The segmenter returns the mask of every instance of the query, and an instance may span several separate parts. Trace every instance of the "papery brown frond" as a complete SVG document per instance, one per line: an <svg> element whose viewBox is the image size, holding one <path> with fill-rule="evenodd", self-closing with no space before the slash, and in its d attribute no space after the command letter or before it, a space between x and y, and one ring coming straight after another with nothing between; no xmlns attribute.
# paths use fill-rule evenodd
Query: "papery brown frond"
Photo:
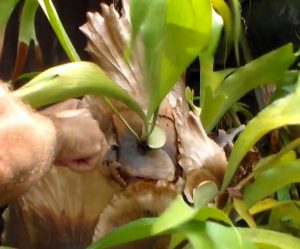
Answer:
<svg viewBox="0 0 300 249"><path fill-rule="evenodd" d="M75 248L85 248L91 243L94 230L97 223L99 215L109 202L115 192L120 191L121 187L116 183L108 178L98 169L83 174L72 171L67 168L59 167L53 167L49 173L35 186L30 189L26 194L11 204L4 215L6 224L3 237L4 244L20 248L56 249Z"/></svg>
<svg viewBox="0 0 300 249"><path fill-rule="evenodd" d="M214 180L220 187L227 165L227 160L224 152L213 140L208 137L204 130L199 117L192 112L182 112L181 106L181 101L179 101L178 106L174 111L175 121L175 125L178 137L178 143L179 157L178 162L182 168L187 181L185 192L191 196L187 196L190 202L192 199L192 195L191 190L199 185L203 180ZM189 186L189 184L193 184L193 186ZM191 177L193 179L187 179ZM197 178L199 182L197 184Z"/></svg>
<svg viewBox="0 0 300 249"><path fill-rule="evenodd" d="M131 185L123 192L114 195L112 200L102 213L99 219L93 238L95 242L115 228L128 223L129 222L140 218L151 217L156 217L160 215L176 197L178 193L178 189L171 185L166 184L161 186L159 183L153 183L140 181L138 183ZM127 245L119 246L113 249L138 249L142 248L145 249L163 249L168 247L169 237L159 237L157 238L149 239L131 243Z"/></svg>
<svg viewBox="0 0 300 249"><path fill-rule="evenodd" d="M124 1L123 6L124 9L120 15L116 10L113 5L109 6L101 3L102 14L98 13L87 13L88 22L81 27L81 31L88 37L88 42L86 50L89 52L95 61L109 77L130 93L140 104L145 105L148 99L143 97L145 93L142 80L143 63L143 57L141 47L137 42L137 49L131 53L130 58L126 58L125 54L130 38L130 34L131 28L128 10L128 1Z"/></svg>
<svg viewBox="0 0 300 249"><path fill-rule="evenodd" d="M175 163L174 165L175 158L170 158L171 156L175 157L175 152L169 154L167 153L172 151L172 145L168 151L168 149L164 150L164 148L152 150L147 148L143 151L142 145L132 133L128 129L120 119L115 115L113 117L113 121L116 131L118 141L119 145L119 152L118 161L120 165L120 170L125 173L129 176L134 177L138 177L155 180L163 180L172 181L175 176ZM124 111L120 113L127 120L129 124L138 134L142 133L143 124L139 117L134 112L130 111ZM174 149L177 148L173 144Z"/></svg>

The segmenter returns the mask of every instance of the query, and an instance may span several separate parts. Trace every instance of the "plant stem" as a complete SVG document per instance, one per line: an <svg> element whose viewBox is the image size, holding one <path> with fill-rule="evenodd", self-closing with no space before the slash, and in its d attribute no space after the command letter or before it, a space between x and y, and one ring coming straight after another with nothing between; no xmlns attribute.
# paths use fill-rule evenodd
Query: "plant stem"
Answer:
<svg viewBox="0 0 300 249"><path fill-rule="evenodd" d="M141 142L141 140L137 133L134 130L128 123L126 120L119 111L118 111L107 97L102 98L104 99L104 100L107 104L116 114L129 130L133 135L137 138L138 142Z"/></svg>

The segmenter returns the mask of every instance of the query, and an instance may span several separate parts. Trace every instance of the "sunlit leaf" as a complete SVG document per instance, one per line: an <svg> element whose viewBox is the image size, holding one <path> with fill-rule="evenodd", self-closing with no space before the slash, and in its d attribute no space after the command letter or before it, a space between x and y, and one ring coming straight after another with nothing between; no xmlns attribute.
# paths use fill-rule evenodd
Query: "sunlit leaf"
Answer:
<svg viewBox="0 0 300 249"><path fill-rule="evenodd" d="M206 0L198 1L199 0L183 1L179 0L157 1L141 1L135 0L131 2L131 18L133 30L132 39L140 37L143 39L145 55L145 68L144 83L149 87L150 93L150 103L148 111L148 120L157 109L160 103L189 65L205 47L210 38L211 26L211 8L210 1Z"/></svg>
<svg viewBox="0 0 300 249"><path fill-rule="evenodd" d="M106 75L98 66L93 63L87 62L75 62L58 66L47 70L40 74L19 90L15 91L14 94L20 97L34 108L62 101L70 98L82 96L88 94L99 96L116 98L128 105L131 109L135 111L145 120L145 115L143 111L133 98L129 96L127 92L110 79Z"/></svg>
<svg viewBox="0 0 300 249"><path fill-rule="evenodd" d="M4 37L7 23L8 23L9 18L11 15L15 7L19 1L20 0L1 0L0 3L0 8L1 12L0 17L0 59L1 59L4 41Z"/></svg>
<svg viewBox="0 0 300 249"><path fill-rule="evenodd" d="M220 119L231 106L231 105L237 101L248 92L258 86L271 82L276 82L293 63L297 57L293 53L293 48L291 44L288 44L261 57L241 67L225 79L220 86L213 94L212 99L208 96L204 96L209 100L205 99L202 107L201 118L204 127L207 132L211 131ZM224 96L224 102L216 102L221 96ZM212 112L215 115L211 115Z"/></svg>
<svg viewBox="0 0 300 249"><path fill-rule="evenodd" d="M61 44L71 61L80 61L80 58L70 40L64 29L63 25L62 25L54 6L51 0L38 0L39 3L44 12L47 17Z"/></svg>
<svg viewBox="0 0 300 249"><path fill-rule="evenodd" d="M222 189L225 189L228 185L240 162L250 148L264 135L268 132L276 128L281 127L285 125L292 124L296 124L300 123L300 110L298 107L300 104L300 87L298 87L296 92L274 102L263 110L253 119L249 123L239 137L232 151L229 159L228 166L224 179Z"/></svg>
<svg viewBox="0 0 300 249"><path fill-rule="evenodd" d="M266 198L268 199L265 199L256 203L249 209L249 213L252 215L254 215L271 209L281 204L277 201L271 198Z"/></svg>
<svg viewBox="0 0 300 249"><path fill-rule="evenodd" d="M250 228L238 228L239 233L240 232L242 236L246 238L250 241L256 244L259 248L264 249L274 248L275 249L293 249L300 248L300 239L294 237L290 235L273 231L261 229L254 228L248 229Z"/></svg>
<svg viewBox="0 0 300 249"><path fill-rule="evenodd" d="M101 249L108 248L133 241L142 239L153 236L152 229L151 231L152 225L156 222L156 218L143 218L145 219L140 219L129 223L121 227L119 227L115 229L110 233L98 241L89 246L87 249Z"/></svg>
<svg viewBox="0 0 300 249"><path fill-rule="evenodd" d="M224 29L225 33L224 37L225 53L225 63L228 54L230 51L230 49L233 37L233 19L231 11L226 1L222 0L211 0L213 7L222 18L224 22Z"/></svg>
<svg viewBox="0 0 300 249"><path fill-rule="evenodd" d="M222 33L223 24L223 20L213 9L212 14L212 31L208 47L199 55L201 65L200 68L200 101L205 99L205 91L204 91L207 87L211 87L214 91L215 90L218 83L218 75L213 71L214 65L214 55L218 47L220 38ZM200 104L202 104L201 101Z"/></svg>

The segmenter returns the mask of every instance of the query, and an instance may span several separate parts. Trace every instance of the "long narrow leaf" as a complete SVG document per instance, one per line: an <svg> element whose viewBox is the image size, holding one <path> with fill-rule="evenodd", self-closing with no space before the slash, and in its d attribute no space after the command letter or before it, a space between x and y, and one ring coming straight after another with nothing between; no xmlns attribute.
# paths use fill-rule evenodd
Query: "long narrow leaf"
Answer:
<svg viewBox="0 0 300 249"><path fill-rule="evenodd" d="M291 183L300 182L300 160L297 160L293 162L286 161L276 162L276 167L270 169L264 172L257 175L254 182L246 187L244 191L244 199L249 208L258 201L266 197L275 192L286 185Z"/></svg>
<svg viewBox="0 0 300 249"><path fill-rule="evenodd" d="M20 0L1 0L0 3L0 8L1 12L0 17L0 59L1 59L4 41L4 37L7 23L8 23L9 18L11 15L16 5L19 1Z"/></svg>
<svg viewBox="0 0 300 249"><path fill-rule="evenodd" d="M37 44L37 40L35 30L35 24L34 26L36 12L39 5L37 1L35 0L25 0L24 5L22 11L20 22L19 39L19 43L23 42L29 46L29 45L32 39Z"/></svg>
<svg viewBox="0 0 300 249"><path fill-rule="evenodd" d="M35 30L35 18L36 12L39 6L38 2L35 0L25 0L22 10L20 22L18 42L18 47L17 56L15 64L14 71L12 77L12 82L14 83L22 72L26 61L31 41L33 41L37 54L37 58L41 67L41 52L39 48Z"/></svg>
<svg viewBox="0 0 300 249"><path fill-rule="evenodd" d="M238 166L242 159L250 148L264 135L270 131L277 128L285 125L298 124L300 123L300 109L298 108L300 104L300 85L299 83L296 92L274 102L269 106L262 111L247 125L245 129L241 134L236 143L232 151L229 159L228 166L224 179L222 189L224 190L228 185Z"/></svg>
<svg viewBox="0 0 300 249"><path fill-rule="evenodd" d="M211 131L220 119L231 106L248 92L258 86L272 82L276 82L293 63L296 59L296 55L294 55L292 45L288 44L257 59L252 61L239 69L230 75L224 80L219 88L214 92L211 101L205 100L205 102L202 108L201 119L204 127L207 132ZM213 101L220 98L220 96L224 96L224 101ZM218 112L213 112L210 110L215 110ZM212 112L215 115L211 115Z"/></svg>
<svg viewBox="0 0 300 249"><path fill-rule="evenodd" d="M111 247L142 239L154 236L156 234L153 234L151 229L156 220L156 218L144 218L132 222L125 225L114 230L109 234L104 237L98 241L89 246L87 249L98 249L111 248Z"/></svg>
<svg viewBox="0 0 300 249"><path fill-rule="evenodd" d="M14 92L14 94L22 98L25 102L29 103L32 107L38 107L65 100L74 97L82 96L88 94L106 97L112 97L117 99L128 105L133 110L139 114L144 121L145 119L145 114L137 102L124 90L109 78L105 74L98 66L93 63L87 62L74 62L55 67L45 71L32 80L26 85L20 89Z"/></svg>
<svg viewBox="0 0 300 249"><path fill-rule="evenodd" d="M156 233L160 233L174 228L188 221L193 219L197 214L201 212L201 208L205 206L216 196L217 192L217 187L215 183L211 181L207 181L200 185L194 192L195 204L196 208L189 207L184 201L182 197L180 196L176 199L170 205L160 217L157 222L153 227L153 231ZM202 214L202 218L204 218L206 214ZM199 214L198 221L201 217L201 214ZM177 215L180 213L180 216ZM220 217L222 216L217 216Z"/></svg>
<svg viewBox="0 0 300 249"><path fill-rule="evenodd" d="M236 61L239 66L240 61L239 52L239 45L241 33L241 9L239 0L230 0L230 2L233 14L233 38L235 55Z"/></svg>
<svg viewBox="0 0 300 249"><path fill-rule="evenodd" d="M60 20L53 4L51 0L38 0L39 3L44 12L48 19L60 42L71 61L75 62L76 61L80 61L80 58L70 40Z"/></svg>

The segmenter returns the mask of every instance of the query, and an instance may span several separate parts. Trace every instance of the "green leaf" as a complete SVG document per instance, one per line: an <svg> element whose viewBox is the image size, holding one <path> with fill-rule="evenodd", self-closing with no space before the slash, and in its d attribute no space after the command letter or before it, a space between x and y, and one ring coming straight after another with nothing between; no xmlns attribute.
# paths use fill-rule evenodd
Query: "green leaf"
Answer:
<svg viewBox="0 0 300 249"><path fill-rule="evenodd" d="M149 120L153 113L157 110L160 103L168 93L181 75L183 74L187 67L205 47L209 41L211 29L211 6L209 0L192 0L188 1L174 0L145 1L133 0L131 3L131 20L133 29L132 38L132 44L134 44L135 39L141 37L144 43L145 57L145 68L144 83L149 87L150 97L150 103L147 116Z"/></svg>
<svg viewBox="0 0 300 249"><path fill-rule="evenodd" d="M239 56L239 47L241 32L241 9L239 0L231 0L229 1L232 9L233 15L233 36L234 48L236 60L236 61L239 66L240 61Z"/></svg>
<svg viewBox="0 0 300 249"><path fill-rule="evenodd" d="M153 130L149 136L147 142L147 144L150 148L155 149L162 148L166 141L166 134L164 130L160 127L157 125L155 125Z"/></svg>
<svg viewBox="0 0 300 249"><path fill-rule="evenodd" d="M33 79L23 87L13 93L18 96L35 108L69 99L69 98L78 97L88 94L105 97L110 97L118 99L127 105L138 114L139 114L145 122L145 114L137 102L124 90L109 78L106 75L98 66L93 63L87 62L74 62L54 67L43 72Z"/></svg>
<svg viewBox="0 0 300 249"><path fill-rule="evenodd" d="M225 51L224 64L225 64L228 54L229 54L232 43L233 35L233 19L231 11L229 7L225 1L223 0L211 0L213 7L222 18L224 23L224 29L225 33L224 38L222 43L225 45Z"/></svg>
<svg viewBox="0 0 300 249"><path fill-rule="evenodd" d="M277 201L271 198L266 198L265 200L259 201L252 206L249 210L249 213L252 215L254 215L271 209L281 204Z"/></svg>
<svg viewBox="0 0 300 249"><path fill-rule="evenodd" d="M196 208L191 207L186 204L181 196L176 199L170 205L159 218L157 222L153 227L153 231L156 233L160 233L169 230L178 226L194 218L197 213L201 212L199 208L204 206L208 204L216 195L218 189L215 183L210 181L206 181L201 184L197 188L194 193L195 201L194 199ZM200 213L198 219L200 219Z"/></svg>
<svg viewBox="0 0 300 249"><path fill-rule="evenodd" d="M181 232L186 233L189 240L192 244L195 249L203 248L212 249L257 249L257 247L246 239L241 236L236 228L231 227L227 227L214 222L203 222L191 221L177 228L177 230Z"/></svg>
<svg viewBox="0 0 300 249"><path fill-rule="evenodd" d="M252 228L251 229L247 228L238 228L238 230L242 236L246 238L250 241L256 244L259 248L263 249L267 248L286 249L293 249L300 248L300 239L299 239L287 234L276 232L268 230Z"/></svg>
<svg viewBox="0 0 300 249"><path fill-rule="evenodd" d="M178 245L183 242L186 238L185 234L183 233L175 233L173 234L172 234L170 242L168 249L173 249L177 248Z"/></svg>
<svg viewBox="0 0 300 249"><path fill-rule="evenodd" d="M230 156L222 187L223 191L227 187L238 166L242 159L250 148L264 135L270 131L277 128L281 127L285 125L294 124L300 123L300 110L298 107L300 104L300 90L299 83L296 92L274 102L263 110L253 119L249 123L239 137L235 144Z"/></svg>
<svg viewBox="0 0 300 249"><path fill-rule="evenodd" d="M35 17L37 9L39 5L37 1L35 0L25 0L24 5L22 11L20 22L19 39L19 43L22 42L29 46L30 42L33 40L36 46L38 43L36 36L35 27Z"/></svg>
<svg viewBox="0 0 300 249"><path fill-rule="evenodd" d="M205 93L204 88L205 90L207 87L211 87L214 91L215 88L218 83L218 79L217 74L213 72L214 62L214 55L218 47L220 38L222 33L223 23L223 21L221 17L213 10L212 15L212 31L211 36L208 47L200 55L200 64L201 62L200 71L200 100L204 100Z"/></svg>
<svg viewBox="0 0 300 249"><path fill-rule="evenodd" d="M300 205L295 202L287 202L273 208L269 217L268 229L273 230L275 230L296 235L297 237L300 236Z"/></svg>
<svg viewBox="0 0 300 249"><path fill-rule="evenodd" d="M296 57L293 53L293 48L291 44L289 44L260 57L243 66L227 77L213 94L213 99L209 101L205 99L202 107L201 118L204 127L207 132L212 130L219 120L231 106L231 105L237 101L248 92L258 86L271 82L276 82L283 74L295 61ZM218 100L223 95L225 99L223 103L214 104L214 99ZM212 114L211 108L217 111ZM212 98L209 96L205 96L205 98Z"/></svg>
<svg viewBox="0 0 300 249"><path fill-rule="evenodd" d="M76 61L80 61L80 58L76 51L67 34L60 20L53 4L51 0L38 0L39 3L49 21L59 40L63 48L67 54L71 61L75 62Z"/></svg>
<svg viewBox="0 0 300 249"><path fill-rule="evenodd" d="M43 66L42 65L42 61L41 52L36 35L35 28L35 17L37 10L39 6L38 2L35 0L25 0L22 10L20 21L19 33L18 42L18 48L13 75L12 76L12 83L14 84L19 76L22 72L24 68L26 61L31 41L33 41L34 46L36 54L36 60L39 67Z"/></svg>
<svg viewBox="0 0 300 249"><path fill-rule="evenodd" d="M250 228L251 227L256 227L256 224L253 218L249 212L246 202L240 199L234 198L233 203L234 208L241 217L242 218L246 221Z"/></svg>
<svg viewBox="0 0 300 249"><path fill-rule="evenodd" d="M198 187L194 189L193 193L193 197L194 205L196 208L200 208L206 205L216 196L218 192L218 188L215 182L211 181L203 181Z"/></svg>
<svg viewBox="0 0 300 249"><path fill-rule="evenodd" d="M213 242L206 232L205 229L205 223L201 222L191 221L179 227L179 230L185 233L189 241L194 249L199 249L197 248L205 249L209 249L214 248L213 246Z"/></svg>
<svg viewBox="0 0 300 249"><path fill-rule="evenodd" d="M217 208L211 207L203 207L199 209L199 210L193 218L195 220L201 221L205 221L209 219L211 220L224 222L226 224L233 226L233 224L227 214L225 213L221 210Z"/></svg>
<svg viewBox="0 0 300 249"><path fill-rule="evenodd" d="M156 223L154 224L153 229L153 233L160 233L176 227L192 219L197 212L198 210L187 205L183 199L182 196L178 196L170 205L158 219Z"/></svg>
<svg viewBox="0 0 300 249"><path fill-rule="evenodd" d="M89 246L87 249L100 249L109 248L118 245L124 244L129 242L146 238L156 235L154 234L153 234L151 229L153 224L156 222L156 218L144 218L129 223L115 229L110 233L98 241Z"/></svg>
<svg viewBox="0 0 300 249"><path fill-rule="evenodd" d="M0 8L1 12L0 17L0 59L1 59L4 41L5 32L8 21L15 7L19 1L20 0L1 0L0 3Z"/></svg>
<svg viewBox="0 0 300 249"><path fill-rule="evenodd" d="M291 183L300 182L300 159L293 162L288 161L284 162L283 160L280 162L275 162L276 166L255 176L255 181L251 184L245 187L243 195L245 201L249 208L258 201L266 197L275 192L286 185Z"/></svg>
<svg viewBox="0 0 300 249"><path fill-rule="evenodd" d="M197 107L194 103L194 91L188 87L187 86L185 90L185 94L186 100L187 100L189 105L194 112L197 113L198 116L200 116L201 110L201 108Z"/></svg>

